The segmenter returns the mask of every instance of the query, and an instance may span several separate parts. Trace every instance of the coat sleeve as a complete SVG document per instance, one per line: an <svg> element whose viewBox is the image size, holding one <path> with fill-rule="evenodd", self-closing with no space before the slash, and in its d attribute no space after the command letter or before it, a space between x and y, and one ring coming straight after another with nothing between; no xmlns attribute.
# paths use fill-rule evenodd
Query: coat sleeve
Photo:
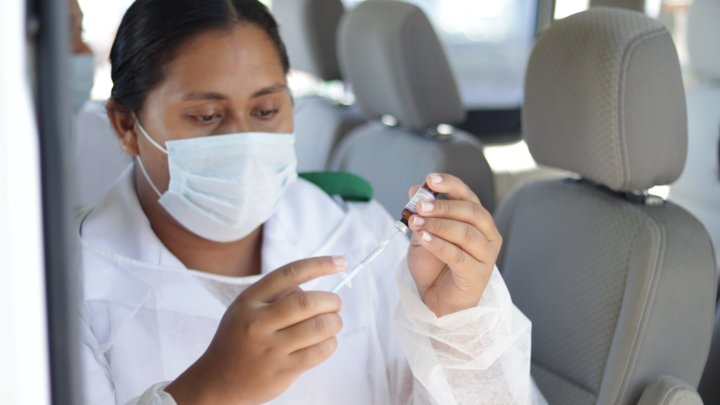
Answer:
<svg viewBox="0 0 720 405"><path fill-rule="evenodd" d="M378 259L375 268L375 277L378 291L375 295L374 310L377 327L378 337L385 361L389 393L389 398L385 401L375 401L379 403L388 403L394 405L436 405L431 396L424 387L413 374L404 351L403 346L393 326L393 310L399 306L400 299L393 271L404 258L409 244L407 239L396 238L388 247Z"/></svg>
<svg viewBox="0 0 720 405"><path fill-rule="evenodd" d="M415 382L411 396L406 403L468 404L547 404L537 389L530 375L531 323L513 304L503 280L496 267L480 301L476 307L438 318L421 300L405 259L399 266L396 279L399 293L399 303L395 314L394 323Z"/></svg>
<svg viewBox="0 0 720 405"><path fill-rule="evenodd" d="M130 401L125 405L177 405L177 404L170 394L167 393L163 390L170 384L169 380L168 382L159 383L152 386L139 397Z"/></svg>

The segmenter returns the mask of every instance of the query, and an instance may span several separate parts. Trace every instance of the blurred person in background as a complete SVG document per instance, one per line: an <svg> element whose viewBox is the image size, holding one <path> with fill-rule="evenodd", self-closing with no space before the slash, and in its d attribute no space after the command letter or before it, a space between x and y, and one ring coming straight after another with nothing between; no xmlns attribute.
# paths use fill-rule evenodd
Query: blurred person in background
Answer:
<svg viewBox="0 0 720 405"><path fill-rule="evenodd" d="M71 35L71 43L72 55L71 59L72 83L72 106L75 113L79 112L90 98L90 94L94 83L94 68L95 66L94 57L91 50L83 40L82 35L82 30L83 14L78 4L77 0L69 0Z"/></svg>
<svg viewBox="0 0 720 405"><path fill-rule="evenodd" d="M96 204L114 181L131 162L131 158L120 150L118 141L107 118L104 103L91 101L91 93L94 85L95 59L91 49L82 38L83 13L77 0L69 0L71 35L71 74L72 128L71 151L73 157L72 162L75 175L75 192L74 207L79 208Z"/></svg>

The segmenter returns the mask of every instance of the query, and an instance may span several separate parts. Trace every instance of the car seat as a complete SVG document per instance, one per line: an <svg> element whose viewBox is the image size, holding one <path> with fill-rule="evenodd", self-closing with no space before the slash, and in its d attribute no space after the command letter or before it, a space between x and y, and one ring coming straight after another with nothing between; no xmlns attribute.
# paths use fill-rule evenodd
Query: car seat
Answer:
<svg viewBox="0 0 720 405"><path fill-rule="evenodd" d="M80 208L93 206L98 203L113 183L132 162L132 158L122 151L119 141L109 121L105 110L104 103L97 101L87 102L73 119L72 137L73 165L75 177L75 195L74 208Z"/></svg>
<svg viewBox="0 0 720 405"><path fill-rule="evenodd" d="M349 13L341 24L338 43L341 69L353 87L357 101L366 115L374 121L353 130L340 144L334 154L330 169L355 173L370 181L375 191L375 198L391 212L399 214L408 200L408 188L414 184L421 184L428 173L443 172L458 176L476 193L486 208L492 211L495 204L493 177L489 166L483 155L483 145L474 137L449 125L462 123L465 118L465 109L461 101L455 80L442 47L426 15L417 6L402 2L378 0L362 3Z"/></svg>
<svg viewBox="0 0 720 405"><path fill-rule="evenodd" d="M700 222L681 207L646 193L649 188L674 182L684 167L687 136L684 90L677 55L671 36L661 23L632 10L594 8L556 22L539 37L530 57L526 77L523 116L524 137L536 162L579 174L575 178L535 182L515 190L498 208L495 220L505 241L498 264L515 304L533 322L531 374L549 403L554 405L613 404L702 404L693 387L698 384L709 349L715 304L716 273L711 240Z"/></svg>
<svg viewBox="0 0 720 405"><path fill-rule="evenodd" d="M345 10L341 0L274 0L272 6L272 11L279 24L282 37L287 49L292 68L309 73L325 81L342 80L336 50L337 27ZM368 122L355 106L341 105L320 96L297 97L294 108L296 143L298 170L302 172L326 170L332 151L342 137L354 128Z"/></svg>

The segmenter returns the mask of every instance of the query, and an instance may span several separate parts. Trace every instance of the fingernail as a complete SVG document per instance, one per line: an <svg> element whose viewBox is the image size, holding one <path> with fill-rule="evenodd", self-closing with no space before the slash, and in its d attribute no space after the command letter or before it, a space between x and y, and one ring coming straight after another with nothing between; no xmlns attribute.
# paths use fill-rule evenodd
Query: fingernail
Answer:
<svg viewBox="0 0 720 405"><path fill-rule="evenodd" d="M438 184L444 181L441 175L435 174L433 174L430 176L432 183L437 184Z"/></svg>
<svg viewBox="0 0 720 405"><path fill-rule="evenodd" d="M432 202L428 201L422 201L421 204L421 208L423 212L430 212L434 209L434 205Z"/></svg>
<svg viewBox="0 0 720 405"><path fill-rule="evenodd" d="M423 232L422 239L422 240L426 242L430 242L432 239L431 235L427 232Z"/></svg>
<svg viewBox="0 0 720 405"><path fill-rule="evenodd" d="M422 218L418 216L415 216L413 220L413 222L414 224L419 226L424 224L425 222L426 221Z"/></svg>
<svg viewBox="0 0 720 405"><path fill-rule="evenodd" d="M334 256L333 255L332 260L335 266L340 269L344 269L347 265L347 260L342 256Z"/></svg>

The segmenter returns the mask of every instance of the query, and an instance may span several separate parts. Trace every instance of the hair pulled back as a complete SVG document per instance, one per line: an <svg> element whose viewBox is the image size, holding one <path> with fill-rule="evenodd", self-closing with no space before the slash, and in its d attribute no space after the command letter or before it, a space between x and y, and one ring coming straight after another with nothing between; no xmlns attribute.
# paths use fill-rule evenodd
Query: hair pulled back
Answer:
<svg viewBox="0 0 720 405"><path fill-rule="evenodd" d="M142 107L150 91L164 80L167 66L178 54L182 46L190 40L207 32L221 30L229 31L238 24L253 24L265 31L277 48L284 71L289 72L289 62L285 46L280 37L277 24L267 7L255 0L137 0L129 8L123 18L110 53L110 59L112 67L111 76L114 84L111 95L120 110L137 113Z"/></svg>

